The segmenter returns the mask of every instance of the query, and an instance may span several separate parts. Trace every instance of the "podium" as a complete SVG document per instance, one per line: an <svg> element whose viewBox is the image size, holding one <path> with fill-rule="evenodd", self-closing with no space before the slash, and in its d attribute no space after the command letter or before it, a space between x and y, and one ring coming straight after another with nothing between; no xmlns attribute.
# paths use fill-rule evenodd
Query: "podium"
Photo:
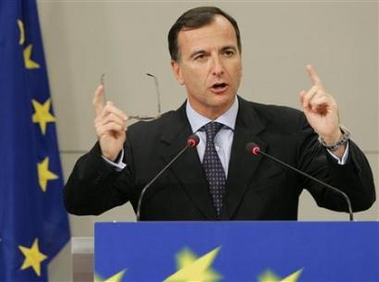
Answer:
<svg viewBox="0 0 379 282"><path fill-rule="evenodd" d="M95 261L94 265L95 281L256 281L262 282L289 281L344 281L379 281L379 227L378 222L248 222L167 222L95 223Z"/></svg>

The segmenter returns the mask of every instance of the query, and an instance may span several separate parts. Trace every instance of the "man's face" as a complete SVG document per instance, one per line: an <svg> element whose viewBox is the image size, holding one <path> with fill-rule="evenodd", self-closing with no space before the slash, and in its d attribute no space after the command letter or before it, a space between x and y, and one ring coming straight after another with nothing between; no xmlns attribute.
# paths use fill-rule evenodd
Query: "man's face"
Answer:
<svg viewBox="0 0 379 282"><path fill-rule="evenodd" d="M242 70L241 55L238 49L236 33L232 25L226 18L217 15L210 24L197 29L185 30L181 30L178 35L178 40L179 58L178 62L172 61L171 64L177 81L186 87L188 100L192 107L199 113L211 119L215 119L229 109L233 103L239 86L242 74Z"/></svg>

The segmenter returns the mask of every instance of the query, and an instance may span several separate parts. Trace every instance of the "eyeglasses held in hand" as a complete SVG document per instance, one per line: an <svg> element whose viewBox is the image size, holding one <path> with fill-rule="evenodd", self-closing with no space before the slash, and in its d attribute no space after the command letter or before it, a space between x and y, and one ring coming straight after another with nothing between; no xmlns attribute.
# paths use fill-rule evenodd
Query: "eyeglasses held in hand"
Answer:
<svg viewBox="0 0 379 282"><path fill-rule="evenodd" d="M150 116L132 115L128 115L128 120L134 120L132 119L139 121L149 121L154 120L160 117L161 115L161 109L160 96L159 85L157 77L149 73L146 73L146 75L154 78L156 94L157 96L157 102L158 114L155 116ZM105 83L104 84L105 73L103 73L100 78L100 82L102 86L103 84L103 92L104 102L106 102Z"/></svg>

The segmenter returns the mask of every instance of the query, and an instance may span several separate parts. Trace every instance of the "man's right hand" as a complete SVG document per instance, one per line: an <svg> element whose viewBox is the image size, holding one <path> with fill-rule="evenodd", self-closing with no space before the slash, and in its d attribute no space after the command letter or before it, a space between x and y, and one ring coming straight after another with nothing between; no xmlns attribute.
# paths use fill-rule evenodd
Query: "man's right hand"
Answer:
<svg viewBox="0 0 379 282"><path fill-rule="evenodd" d="M102 156L111 161L115 161L118 155L123 148L123 145L126 139L126 135L127 125L126 126L127 116L123 112L114 106L112 102L108 101L104 104L103 103L104 86L100 85L96 89L93 100L93 105L96 112L96 117L94 121L95 128L97 137L99 141L100 147L102 152Z"/></svg>

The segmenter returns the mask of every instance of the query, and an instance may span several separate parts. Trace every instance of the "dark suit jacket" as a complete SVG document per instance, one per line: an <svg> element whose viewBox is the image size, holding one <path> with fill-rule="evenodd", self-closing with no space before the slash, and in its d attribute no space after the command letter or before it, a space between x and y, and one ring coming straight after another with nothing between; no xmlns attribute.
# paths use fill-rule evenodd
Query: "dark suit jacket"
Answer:
<svg viewBox="0 0 379 282"><path fill-rule="evenodd" d="M299 196L304 188L308 189L319 206L339 211L347 211L346 201L339 194L299 175L262 156L252 156L246 152L245 147L248 142L255 142L266 152L344 191L351 199L354 211L359 211L369 208L375 200L375 191L371 170L365 157L355 144L350 142L349 162L344 166L338 165L318 142L317 136L307 122L303 113L290 108L252 103L239 98L239 110L237 116L221 220L297 220ZM98 144L87 154L78 160L65 187L65 204L68 211L74 214L99 214L111 208L130 201L135 210L142 189L185 145L188 137L192 132L183 106L176 111L170 111L157 120L150 122L139 122L128 128L124 159L128 166L123 171L117 172L101 158ZM217 220L198 153L195 148L190 148L148 189L143 199L141 213L141 220Z"/></svg>

